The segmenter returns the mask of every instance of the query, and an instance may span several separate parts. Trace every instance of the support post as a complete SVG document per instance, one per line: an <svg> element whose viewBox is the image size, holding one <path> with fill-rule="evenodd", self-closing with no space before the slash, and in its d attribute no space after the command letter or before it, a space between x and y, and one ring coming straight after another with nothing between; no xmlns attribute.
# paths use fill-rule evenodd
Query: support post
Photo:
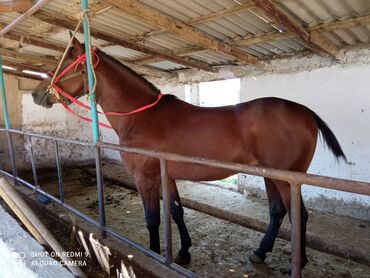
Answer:
<svg viewBox="0 0 370 278"><path fill-rule="evenodd" d="M10 123L10 119L8 110L6 94L4 77L2 65L2 59L0 56L0 85L1 93L2 105L4 116L4 120L6 129L10 129L11 127ZM14 179L14 184L17 184L17 180L16 177L18 176L16 164L15 159L14 149L11 132L7 131L7 135L9 151L12 168L13 175Z"/></svg>
<svg viewBox="0 0 370 278"><path fill-rule="evenodd" d="M54 144L56 159L57 174L58 180L58 188L60 200L63 204L64 202L64 190L62 180L62 173L60 159L58 143L57 141L54 141Z"/></svg>
<svg viewBox="0 0 370 278"><path fill-rule="evenodd" d="M96 81L94 78L91 52L90 43L90 31L88 15L88 0L82 0L81 3L82 10L84 14L83 22L84 38L85 49L86 57L86 61L88 76L89 94L91 111L93 138L94 143L97 144L98 143L100 134L99 135L98 115L97 111L96 98L94 89L94 85ZM99 222L101 227L105 229L106 223L105 217L104 198L104 191L102 175L101 154L100 147L96 145L95 148L96 172L97 186L98 193L99 215ZM105 233L103 230L103 236Z"/></svg>
<svg viewBox="0 0 370 278"><path fill-rule="evenodd" d="M291 194L291 236L292 256L291 273L291 277L296 278L301 278L301 184L290 184Z"/></svg>
<svg viewBox="0 0 370 278"><path fill-rule="evenodd" d="M90 34L88 15L87 13L88 9L88 0L81 0L82 9L84 16L83 24L84 36L84 40L86 57L86 61L88 76L89 94L91 110L92 123L93 137L94 143L97 143L99 139L99 131L98 118L96 102L96 98L94 88L94 84L97 80L94 80L93 68L91 58L90 38L89 34Z"/></svg>
<svg viewBox="0 0 370 278"><path fill-rule="evenodd" d="M34 184L39 190L40 186L38 182L37 172L36 167L36 163L33 150L32 139L30 136L26 136L28 137L28 141L30 145L29 148L30 148L29 151L31 163L33 176L34 182Z"/></svg>
<svg viewBox="0 0 370 278"><path fill-rule="evenodd" d="M95 146L95 150L96 170L96 178L97 184L98 198L99 218L100 227L105 228L106 224L105 212L104 195L104 189L102 172L101 155L101 150L99 146ZM104 231L102 235L105 235Z"/></svg>
<svg viewBox="0 0 370 278"><path fill-rule="evenodd" d="M168 185L168 169L167 164L168 166L167 160L163 159L160 160L161 176L161 186L162 190L163 208L164 222L165 226L164 230L165 234L165 254L166 264L171 264L173 260L172 247L172 240L171 219L170 198L169 194Z"/></svg>

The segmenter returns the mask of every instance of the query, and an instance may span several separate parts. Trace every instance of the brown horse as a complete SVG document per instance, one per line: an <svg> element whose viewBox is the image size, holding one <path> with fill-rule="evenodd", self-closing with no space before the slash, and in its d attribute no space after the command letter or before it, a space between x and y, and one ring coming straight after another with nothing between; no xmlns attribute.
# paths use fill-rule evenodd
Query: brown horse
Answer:
<svg viewBox="0 0 370 278"><path fill-rule="evenodd" d="M248 164L301 172L306 173L314 154L319 130L336 158L346 158L335 136L325 123L313 111L302 105L278 98L263 98L232 106L213 108L206 108L194 106L169 95L165 95L156 105L142 112L126 116L107 115L108 120L119 137L121 146L142 148L185 155L201 157L222 161ZM93 61L100 60L95 69L97 82L96 93L97 101L104 111L125 112L156 102L160 92L157 88L133 71L97 49ZM160 222L160 167L158 159L122 152L121 156L127 171L133 175L144 206L147 226L150 236L150 249L160 254L159 228ZM181 238L181 248L176 259L177 263L189 263L191 257L189 251L191 241L183 218L184 214L176 186L175 179L198 181L222 179L236 173L229 170L208 167L192 164L169 162L168 169L172 218L178 227ZM271 252L281 223L286 213L290 213L290 188L289 183L265 178L265 184L269 202L270 224L259 246L249 258L254 262L263 262L267 252ZM85 65L81 63L78 67L80 74L71 75L58 85L75 98L83 96L86 79ZM46 93L51 79L44 79L33 92L34 102L47 108L66 99L58 100L55 95ZM308 215L302 201L301 229L302 251L301 258L303 267L307 262L305 247L305 235ZM84 47L74 38L73 46L68 53L65 66L84 53Z"/></svg>

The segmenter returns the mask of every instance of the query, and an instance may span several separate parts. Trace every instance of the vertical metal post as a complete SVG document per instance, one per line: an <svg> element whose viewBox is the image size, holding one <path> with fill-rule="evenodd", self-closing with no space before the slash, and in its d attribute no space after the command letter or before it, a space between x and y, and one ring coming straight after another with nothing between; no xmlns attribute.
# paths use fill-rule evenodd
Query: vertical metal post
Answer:
<svg viewBox="0 0 370 278"><path fill-rule="evenodd" d="M104 188L102 174L101 153L100 147L96 146L95 147L96 168L97 187L98 191L98 195L99 215L99 220L101 227L105 227L106 225L105 211L104 198Z"/></svg>
<svg viewBox="0 0 370 278"><path fill-rule="evenodd" d="M34 156L32 142L32 138L29 136L27 136L29 144L30 144L30 157L32 169L33 177L34 180L34 184L38 190L40 187L38 181L37 173L36 168L36 164Z"/></svg>
<svg viewBox="0 0 370 278"><path fill-rule="evenodd" d="M96 102L96 98L94 88L94 84L97 80L94 80L93 67L91 59L90 36L89 21L87 12L88 12L88 0L82 0L81 3L82 10L84 14L83 26L84 32L84 40L86 57L86 61L88 76L89 94L91 110L92 124L93 136L93 140L95 144L99 141L99 133L98 116ZM104 198L104 190L102 177L101 154L100 148L97 146L95 146L96 172L98 194L99 214L99 220L101 227L105 227L106 223L105 217Z"/></svg>
<svg viewBox="0 0 370 278"><path fill-rule="evenodd" d="M161 176L161 186L162 190L163 208L164 222L165 226L164 230L165 234L165 254L166 262L167 264L171 264L173 260L172 243L171 219L170 203L170 199L168 187L168 171L167 162L164 158L160 160Z"/></svg>
<svg viewBox="0 0 370 278"><path fill-rule="evenodd" d="M301 278L301 184L290 184L291 194L291 235L292 257L292 268L291 277L296 278Z"/></svg>
<svg viewBox="0 0 370 278"><path fill-rule="evenodd" d="M57 141L54 141L54 145L56 157L57 176L58 178L58 186L59 196L62 203L64 203L64 192L62 180L62 175L60 159L58 143Z"/></svg>
<svg viewBox="0 0 370 278"><path fill-rule="evenodd" d="M1 95L3 112L4 116L4 120L6 129L10 129L11 127L10 123L10 119L8 110L6 93L5 88L5 83L2 65L2 59L0 56L0 83ZM12 136L8 130L7 133L8 144L12 169L14 179L14 183L17 184L17 180L16 177L18 176L16 164L15 159L14 148L12 138Z"/></svg>
<svg viewBox="0 0 370 278"><path fill-rule="evenodd" d="M97 111L95 91L93 90L95 81L94 79L93 68L91 58L90 40L89 33L90 35L89 28L89 23L87 11L88 11L88 0L81 0L82 9L84 16L83 24L84 36L84 40L86 57L86 61L88 76L89 94L91 110L92 123L93 137L94 142L97 143L99 139L99 133L98 116Z"/></svg>

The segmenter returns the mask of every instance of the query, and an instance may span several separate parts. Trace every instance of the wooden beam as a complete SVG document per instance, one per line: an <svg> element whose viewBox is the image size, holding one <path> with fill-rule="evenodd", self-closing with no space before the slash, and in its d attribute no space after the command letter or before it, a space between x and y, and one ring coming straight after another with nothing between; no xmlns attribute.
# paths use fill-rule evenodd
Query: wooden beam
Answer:
<svg viewBox="0 0 370 278"><path fill-rule="evenodd" d="M3 68L4 73L11 75L17 76L19 77L32 79L37 80L43 80L43 78L41 76L35 75L24 73L20 71L15 71L4 69Z"/></svg>
<svg viewBox="0 0 370 278"><path fill-rule="evenodd" d="M54 59L50 57L47 57L39 55L34 55L15 52L17 51L1 48L0 49L0 56L12 58L19 61L20 60L24 63L29 63L35 66L35 65L46 66L45 70L55 68L57 65L57 60Z"/></svg>
<svg viewBox="0 0 370 278"><path fill-rule="evenodd" d="M178 57L170 51L163 51L154 49L144 45L139 44L129 39L124 39L115 37L106 33L100 31L94 28L91 28L91 35L97 39L101 39L114 44L119 45L123 47L133 49L140 52L146 53L157 56L176 63L184 65L188 67L196 68L204 70L213 72L218 71L206 63L189 57ZM59 16L54 14L47 13L43 11L40 11L33 16L40 20L56 26L72 30L75 29L76 22ZM80 30L82 32L82 26Z"/></svg>
<svg viewBox="0 0 370 278"><path fill-rule="evenodd" d="M318 32L314 33L312 37L310 33L299 24L296 22L277 7L273 3L271 0L253 0L256 6L260 9L271 19L285 28L289 32L305 43L306 45L314 51L321 54L326 53L340 60L344 58L343 52L339 50L336 46Z"/></svg>
<svg viewBox="0 0 370 278"><path fill-rule="evenodd" d="M26 11L32 7L32 1L30 0L17 0L15 1L8 1L0 2L0 13L21 12L19 13L24 12Z"/></svg>
<svg viewBox="0 0 370 278"><path fill-rule="evenodd" d="M140 2L132 0L123 0L119 1L111 0L104 0L104 2L108 3L118 8L127 14L134 16L134 17L142 19L154 25L176 34L188 41L217 52L225 53L234 57L243 62L257 66L262 67L262 65L255 56L249 54L236 47L231 46L206 35L186 24L176 19L166 15Z"/></svg>
<svg viewBox="0 0 370 278"><path fill-rule="evenodd" d="M20 41L23 37L23 43L26 44L34 45L40 47L50 49L57 51L62 52L65 50L65 46L58 45L54 43L50 42L48 42L40 38L33 36L22 35L22 34L12 31L11 31L3 36L6 38L11 40Z"/></svg>
<svg viewBox="0 0 370 278"><path fill-rule="evenodd" d="M26 64L19 62L15 62L8 59L8 57L2 57L2 58L4 62L3 64L6 66L12 67L19 71L25 70L29 70L41 72L46 72L48 71L44 69L46 68L43 68L27 64Z"/></svg>

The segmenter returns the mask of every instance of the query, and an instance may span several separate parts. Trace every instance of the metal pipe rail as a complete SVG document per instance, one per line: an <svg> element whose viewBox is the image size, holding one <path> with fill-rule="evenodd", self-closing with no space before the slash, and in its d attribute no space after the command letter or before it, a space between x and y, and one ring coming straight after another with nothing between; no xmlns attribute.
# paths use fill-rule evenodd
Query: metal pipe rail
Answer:
<svg viewBox="0 0 370 278"><path fill-rule="evenodd" d="M300 203L301 185L305 184L370 196L370 183L335 178L274 169L257 166L246 165L237 163L223 162L196 157L191 157L175 154L135 148L124 147L114 144L99 142L96 145L89 142L84 142L36 134L10 129L0 129L0 132L12 133L26 136L31 144L30 149L32 153L32 137L53 141L55 145L56 163L58 179L59 199L43 191L37 184L33 185L0 169L0 172L8 176L25 185L35 191L47 197L71 211L85 220L99 227L105 232L123 241L169 267L188 277L195 277L194 274L173 263L172 260L172 246L171 223L168 193L167 189L168 173L167 169L169 161L184 163L190 163L227 169L238 172L274 179L286 181L291 185L291 201L292 213L291 217L292 227L292 277L300 277L301 270L300 261ZM133 153L155 158L160 160L163 200L165 231L165 247L166 253L164 258L139 245L120 235L105 225L104 197L103 192L99 192L98 196L99 210L99 222L98 222L74 208L64 203L63 188L61 173L61 167L58 147L58 143L77 144L83 146L87 146L100 151L96 153L96 163L101 165L100 149L109 149L122 152ZM36 165L35 161L31 162L34 180L37 180ZM96 170L101 171L101 168Z"/></svg>

